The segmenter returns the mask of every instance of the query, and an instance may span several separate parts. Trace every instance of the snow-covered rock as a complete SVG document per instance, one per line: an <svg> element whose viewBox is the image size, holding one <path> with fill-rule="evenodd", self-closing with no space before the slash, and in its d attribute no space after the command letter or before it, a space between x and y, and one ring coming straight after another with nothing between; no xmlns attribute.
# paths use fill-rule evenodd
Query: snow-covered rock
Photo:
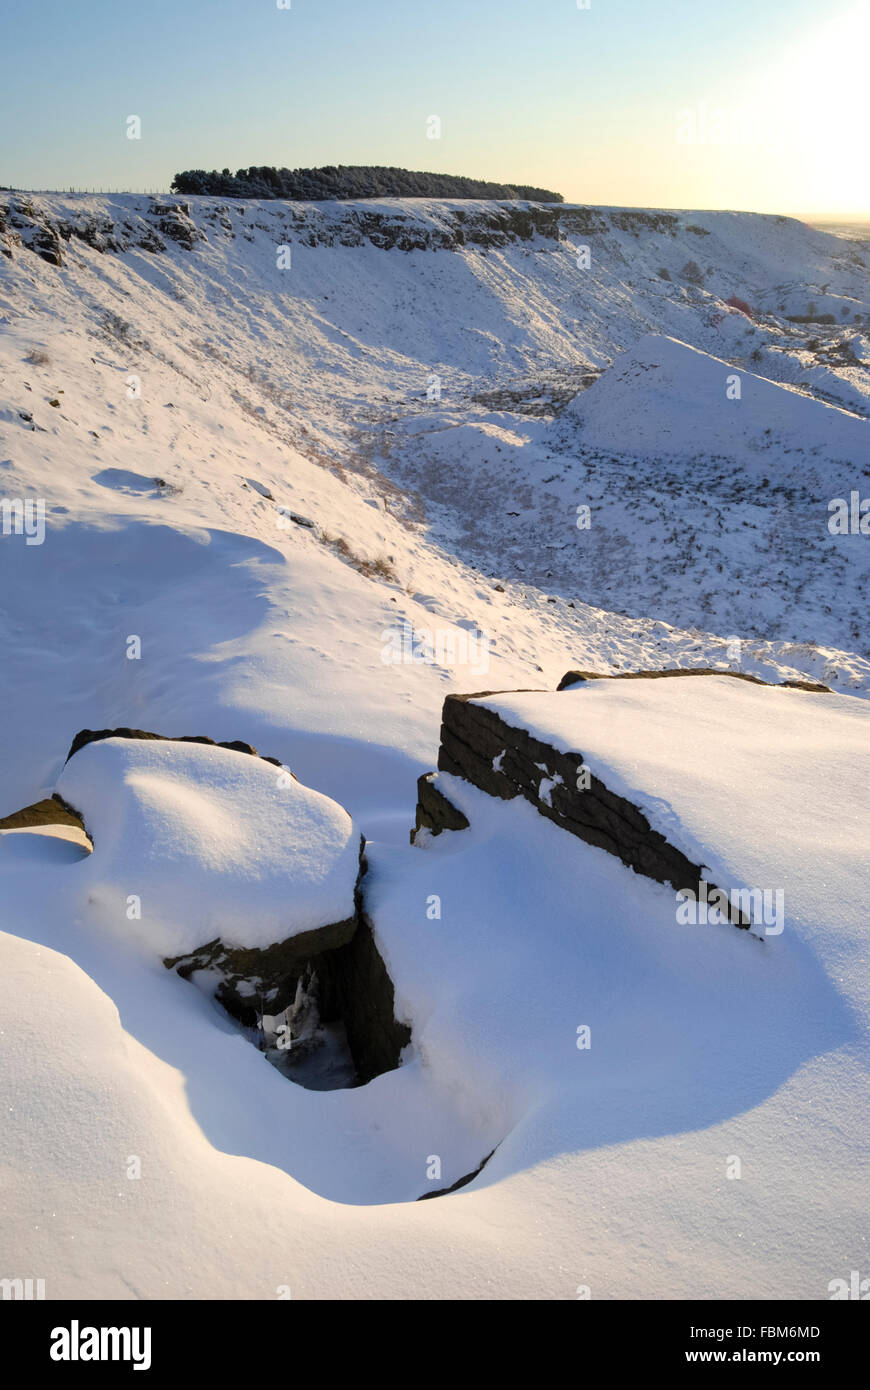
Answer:
<svg viewBox="0 0 870 1390"><path fill-rule="evenodd" d="M870 706L829 692L775 687L714 672L696 677L655 673L655 678L588 680L555 693L505 693L470 702L497 723L500 738L508 726L531 746L550 749L560 768L588 767L593 777L585 790L555 789L551 799L563 797L569 816L601 784L658 836L705 870L704 878L728 892L781 893L781 912L773 930L807 938L824 957L833 960L841 949L859 951L867 935L865 905L870 897ZM856 976L843 985L847 995L870 1003L869 982ZM510 776L505 775L511 792L533 796ZM548 805L537 808L558 820Z"/></svg>
<svg viewBox="0 0 870 1390"><path fill-rule="evenodd" d="M72 756L59 779L58 791L82 816L95 848L72 889L82 911L92 912L106 929L136 939L160 957L178 957L219 937L226 946L260 949L329 927L337 937L321 942L325 949L351 937L356 914L354 895L359 871L360 835L347 811L328 798L302 785L289 772L243 753L196 743L111 738L87 744Z"/></svg>

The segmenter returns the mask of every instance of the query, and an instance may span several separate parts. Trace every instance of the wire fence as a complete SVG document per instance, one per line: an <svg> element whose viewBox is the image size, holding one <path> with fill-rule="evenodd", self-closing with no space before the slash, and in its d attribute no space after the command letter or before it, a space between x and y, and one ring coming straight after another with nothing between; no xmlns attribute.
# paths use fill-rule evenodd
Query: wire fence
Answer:
<svg viewBox="0 0 870 1390"><path fill-rule="evenodd" d="M143 196L170 196L171 190L164 188L147 188L141 189L102 187L75 187L71 186L62 188L29 188L6 186L1 186L0 191L26 194L67 195L120 195Z"/></svg>

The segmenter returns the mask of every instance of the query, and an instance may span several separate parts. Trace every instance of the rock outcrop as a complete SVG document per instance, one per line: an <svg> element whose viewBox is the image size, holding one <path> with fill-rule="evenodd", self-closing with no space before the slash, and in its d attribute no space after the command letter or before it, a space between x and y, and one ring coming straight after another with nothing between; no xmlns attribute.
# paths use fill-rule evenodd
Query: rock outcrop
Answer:
<svg viewBox="0 0 870 1390"><path fill-rule="evenodd" d="M460 830L468 828L470 823L464 814L451 803L434 781L436 773L428 773L420 776L417 783L418 793L416 824L410 835L411 843L415 843L416 836L422 828L436 835L445 830Z"/></svg>
<svg viewBox="0 0 870 1390"><path fill-rule="evenodd" d="M585 681L598 680L647 680L667 678L710 676L723 676L759 685L769 684L753 674L710 668L667 668L640 672L599 673L576 670L570 670L561 678L556 691L562 691ZM792 688L814 693L832 693L829 687L819 683L794 679L787 679L780 683L785 688Z"/></svg>
<svg viewBox="0 0 870 1390"><path fill-rule="evenodd" d="M677 888L696 887L703 877L702 870L652 828L640 810L626 799L613 793L585 768L582 752L562 753L520 727L511 726L485 705L474 703L482 695L451 695L446 698L442 714L441 740L438 769L464 779L490 795L507 801L522 795L543 816L575 836L614 855L634 871ZM428 813L429 800L418 806L418 821L437 834L444 826Z"/></svg>
<svg viewBox="0 0 870 1390"><path fill-rule="evenodd" d="M354 916L261 949L232 948L217 939L185 956L165 959L164 964L187 980L202 970L215 997L229 1013L247 1028L256 1029L264 1016L285 1015L302 993L311 998L319 1025L343 1024L359 1085L399 1066L402 1049L411 1041L411 1027L395 1019L394 988L375 941L372 924L364 909L363 880L367 867L362 840L360 847L360 871L355 898Z"/></svg>
<svg viewBox="0 0 870 1390"><path fill-rule="evenodd" d="M363 896L360 890L359 923L351 939L339 949L321 955L312 963L320 981L320 1017L325 1024L335 1019L343 1022L359 1082L364 1083L385 1072L399 1067L402 1050L411 1042L411 1027L396 1018L393 984L375 940L373 925L363 906Z"/></svg>
<svg viewBox="0 0 870 1390"><path fill-rule="evenodd" d="M159 231L163 236L191 251L198 240L206 240L205 233L198 228L191 215L190 203L177 201L170 202L154 201L148 211L147 216L155 222Z"/></svg>
<svg viewBox="0 0 870 1390"><path fill-rule="evenodd" d="M660 883L696 892L705 879L703 870L653 828L639 807L611 790L585 765L582 751L563 752L535 737L529 730L506 722L495 710L477 702L491 695L517 692L482 692L470 695L449 695L443 705L438 770L467 781L490 796L508 801L522 795L544 817L576 837L619 858L628 867ZM433 772L419 778L416 825L410 836L413 844L423 828L433 835L469 827L466 815L450 801ZM770 684L748 674L694 668L608 674L571 670L559 681L558 692L592 680L634 680L727 675L759 685ZM827 693L825 685L789 680L782 685L816 693ZM729 914L734 924L745 928L751 924L735 909Z"/></svg>
<svg viewBox="0 0 870 1390"><path fill-rule="evenodd" d="M118 253L140 249L156 254L167 251L167 239L191 251L198 241L207 240L206 233L196 225L189 202L145 200L145 208L132 209L128 217L115 219L107 214L85 213L75 218L59 217L51 213L39 199L21 193L0 199L0 251L10 260L19 247L33 252L52 265L63 268L65 250L76 240L101 253Z"/></svg>
<svg viewBox="0 0 870 1390"><path fill-rule="evenodd" d="M60 827L79 832L92 847L92 842L80 814L55 792L51 797L42 800L0 819L0 830L41 830Z"/></svg>
<svg viewBox="0 0 870 1390"><path fill-rule="evenodd" d="M674 239L683 227L679 214L599 208L521 200L420 200L420 212L364 201L335 203L280 200L240 201L202 196L185 199L126 195L122 204L113 199L112 214L84 209L73 216L65 203L63 216L51 210L48 196L12 192L0 196L0 250L10 259L21 247L62 268L65 252L76 240L95 250L114 254L130 251L166 252L168 242L193 252L199 242L214 239L234 240L238 232L251 240L253 227L270 234L276 245L292 240L309 247L372 246L385 251L457 251L467 246L485 250L538 242L540 249L558 249L577 236L603 238L613 233L652 234Z"/></svg>
<svg viewBox="0 0 870 1390"><path fill-rule="evenodd" d="M74 738L67 756L67 762L81 749L94 742L112 738L120 738L136 740L154 740L201 744L220 747L257 757L276 766L282 766L277 758L261 755L253 745L242 741L217 742L208 736L166 736L152 732L126 727L120 727L115 729L91 730L87 729L79 731Z"/></svg>
<svg viewBox="0 0 870 1390"><path fill-rule="evenodd" d="M283 1020L287 1026L286 1074L293 1076L292 1060L310 1055L324 1041L322 1026L342 1025L353 1066L352 1084L361 1084L399 1065L402 1050L411 1040L410 1028L395 1018L393 985L376 944L372 922L365 912L363 882L366 871L365 840L359 835L355 884L352 865L347 884L346 916L270 940L261 924L271 919L258 912L255 880L245 887L244 910L261 923L260 940L270 944L238 946L218 935L182 954L163 957L164 965L202 988L242 1025L256 1032L261 1047L268 1052L271 1041L266 1021ZM82 729L73 740L66 763L79 760L83 750L107 740L205 745L259 760L286 771L277 758L262 758L252 744L240 740L218 743L205 735L171 738L149 731L125 727L99 730ZM256 804L266 835L276 817L283 818L288 857L278 856L272 867L292 906L294 886L291 849L298 852L299 826L286 806L287 790L275 792L271 774L259 794L260 779L255 779L256 803L248 803L249 816ZM9 819L11 829L26 821L55 823L63 816L84 830L84 817L58 795ZM183 885L191 873L203 874L202 865L193 858L178 883ZM145 854L176 854L174 839L161 850L145 844ZM319 796L297 783L296 801ZM91 785L89 792L95 822L102 813ZM270 932L289 931L281 911ZM321 832L318 853L335 858ZM208 808L199 806L205 821L196 828L200 839L208 822ZM331 802L332 813L351 822L346 812ZM199 803L208 797L208 781L201 783ZM211 890L211 872L202 881L206 897ZM244 881L247 862L239 861L239 871ZM226 891L216 884L214 892L219 900ZM160 841L158 817L153 844ZM290 1044L303 1043L290 1057ZM227 808L214 807L226 820ZM307 861L299 865L304 878ZM100 850L99 836L91 842Z"/></svg>

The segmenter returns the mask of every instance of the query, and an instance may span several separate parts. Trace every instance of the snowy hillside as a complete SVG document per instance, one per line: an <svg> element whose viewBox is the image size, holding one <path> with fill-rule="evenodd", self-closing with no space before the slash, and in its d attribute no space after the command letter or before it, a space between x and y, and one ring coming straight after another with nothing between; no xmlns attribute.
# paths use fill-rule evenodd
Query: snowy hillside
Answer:
<svg viewBox="0 0 870 1390"><path fill-rule="evenodd" d="M583 450L611 450L634 454L690 460L704 455L718 457L741 469L775 473L808 470L820 455L839 463L845 472L867 447L864 418L840 408L821 406L816 400L749 372L737 373L727 360L700 352L669 337L650 334L622 356L591 390L569 402L564 415L580 422L579 440Z"/></svg>
<svg viewBox="0 0 870 1390"><path fill-rule="evenodd" d="M856 1266L866 1167L854 1139L855 1116L866 1115L865 856L870 537L829 530L830 500L870 497L870 257L867 247L781 217L474 203L236 204L207 199L0 194L0 696L3 708L1 818L58 794L80 815L94 842L0 826L0 1090L1 1248L11 1268L45 1274L51 1297L343 1297L578 1297L825 1297L829 1279ZM451 692L551 691L568 668L613 673L679 665L825 682L833 694L797 696L800 727L769 722L750 685L666 712L638 691L560 693L564 705L610 701L587 749L608 773L736 878L777 873L802 914L781 940L757 941L724 927L677 928L672 894L535 815L456 780L455 801L472 827L409 845L420 775L436 767L442 702ZM357 913L360 895L410 1043L400 1065L359 1086L319 1090L290 1082L210 998L161 963L215 940L252 950ZM640 756L651 725L670 748L693 720L703 767L725 746L710 821L690 768ZM256 744L282 766L207 746L106 740L66 758L77 732L125 728ZM755 801L744 825L718 816L730 795L751 785ZM743 1155L745 1181L725 1181L731 1154ZM842 889L836 842L852 835ZM809 800L796 830L781 809ZM478 1172L464 1191L416 1205ZM62 1048L45 1020L63 1016ZM359 889L359 834L369 862Z"/></svg>

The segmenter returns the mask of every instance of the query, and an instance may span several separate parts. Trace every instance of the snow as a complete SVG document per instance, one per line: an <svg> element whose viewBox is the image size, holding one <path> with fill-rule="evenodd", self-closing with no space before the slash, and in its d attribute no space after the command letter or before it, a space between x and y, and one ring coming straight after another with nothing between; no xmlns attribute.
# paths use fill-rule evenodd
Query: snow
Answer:
<svg viewBox="0 0 870 1390"><path fill-rule="evenodd" d="M48 1273L48 1296L272 1297L286 1283L296 1297L575 1298L578 1284L590 1285L593 1297L740 1296L824 1298L829 1278L858 1258L868 1167L860 1132L867 1110L866 1063L856 1021L813 953L796 948L784 962L732 927L677 928L672 894L544 822L528 805L497 803L455 781L448 789L471 819L471 831L439 836L426 850L374 846L371 906L403 1010L414 1009L414 1058L362 1090L306 1092L278 1075L191 987L131 954L127 941L68 924L59 867L50 880L6 882L22 939L4 936L2 1098L27 1124L6 1129L8 1231L19 1264ZM481 1177L458 1197L415 1205L412 1199L469 1171L497 1147ZM43 1029L44 1017L63 1017L63 1047ZM726 1181L726 1160L742 1155L743 1181ZM441 920L426 919L426 897L441 895ZM142 1158L142 1182L126 1178L131 1154ZM437 1184L425 1176L432 1155L444 1165ZM579 1027L591 1028L591 1048L577 1048Z"/></svg>
<svg viewBox="0 0 870 1390"><path fill-rule="evenodd" d="M360 836L349 815L334 802L261 759L237 751L197 744L113 738L87 744L69 760L57 784L62 797L79 811L94 842L94 852L77 877L74 910L93 912L108 929L135 936L160 957L184 955L220 936L226 946L262 948L304 932L347 920L354 915L354 891L358 873ZM140 899L141 915L127 912L130 894Z"/></svg>
<svg viewBox="0 0 870 1390"><path fill-rule="evenodd" d="M866 1260L867 1121L866 744L868 554L860 539L827 533L827 500L866 485L868 267L852 245L793 221L731 213L679 213L670 232L592 208L603 230L499 248L401 252L339 242L359 222L352 204L304 208L301 231L281 204L230 206L226 232L208 199L191 199L196 246L108 254L72 238L60 270L21 247L0 260L1 495L45 501L45 543L0 535L3 816L58 790L83 811L95 851L36 832L0 836L0 1149L3 1273L46 1277L48 1297L321 1298L575 1298L578 1284L603 1297L826 1297L829 1281ZM680 664L824 680L837 696L759 691L738 681L683 680L671 706L662 683L608 682L533 699L526 717L582 709L576 741L590 765L731 884L785 887L786 929L777 937L677 923L673 893L550 825L525 803L503 803L438 774L472 828L408 842L419 775L436 766L441 705L451 691L552 689L569 667L612 672ZM209 998L163 968L160 957L226 934L255 945L346 915L361 831L367 838L366 906L413 1040L400 1068L354 1090L308 1091L280 1076ZM208 746L108 741L64 758L78 729L128 726L253 743L302 779L279 789L277 766ZM47 216L145 224L147 198L34 196ZM385 202L377 212L439 234L454 226L450 204ZM787 322L825 287L849 333ZM384 632L432 634L429 659L384 661ZM473 1171L495 1150L479 1177L453 1197L415 1201ZM461 661L474 632L488 636L486 673ZM761 314L754 325L723 307L735 293ZM739 403L724 398L726 364L746 386ZM680 281L687 260L703 261L704 289ZM275 244L293 242L292 272L275 271ZM305 226L332 229L335 245L306 245ZM645 391L630 395L628 374L643 360ZM589 241L593 267L578 271L575 244ZM442 401L425 399L430 374L442 377ZM728 1156L743 1158L743 1180L727 1180ZM575 525L582 503L593 508L590 532ZM704 443L707 415L721 458Z"/></svg>
<svg viewBox="0 0 870 1390"><path fill-rule="evenodd" d="M816 401L749 371L738 371L725 360L659 334L647 334L617 362L612 370L569 404L568 413L580 418L580 437L585 447L691 458L698 453L721 455L744 468L777 472L777 461L785 451L823 452L826 457L847 463L867 449L867 423L859 416Z"/></svg>
<svg viewBox="0 0 870 1390"><path fill-rule="evenodd" d="M563 780L558 774L552 777L542 778L538 790L539 797L542 803L551 807L551 795L555 787L562 784Z"/></svg>
<svg viewBox="0 0 870 1390"><path fill-rule="evenodd" d="M864 906L870 894L870 707L847 697L757 685L723 676L592 681L555 694L517 694L478 701L562 752L575 751L610 790L638 805L653 826L693 862L709 868L711 881L724 890L754 888L784 891L787 932L807 941L832 967L845 951L852 969L840 987L844 994L864 996L861 962L870 940Z"/></svg>
<svg viewBox="0 0 870 1390"><path fill-rule="evenodd" d="M45 826L36 828L19 828L0 831L0 869L16 863L28 862L36 864L42 862L75 862L88 855L91 850L90 842L82 832L71 826Z"/></svg>

